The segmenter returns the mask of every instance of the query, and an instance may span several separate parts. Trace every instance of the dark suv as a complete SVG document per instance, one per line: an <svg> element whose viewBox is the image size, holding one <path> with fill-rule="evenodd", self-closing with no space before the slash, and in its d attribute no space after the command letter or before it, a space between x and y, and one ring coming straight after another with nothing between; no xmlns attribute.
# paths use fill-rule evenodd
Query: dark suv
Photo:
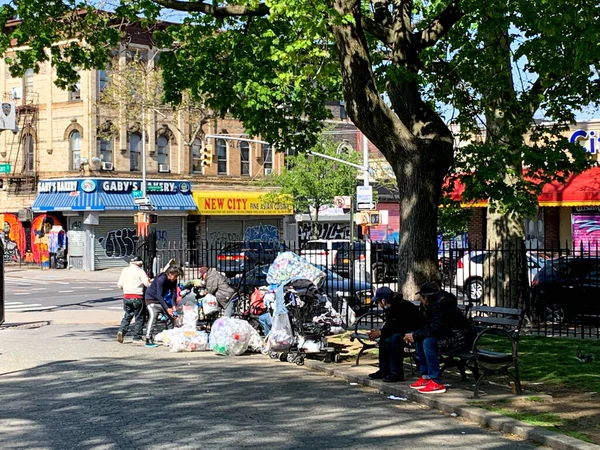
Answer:
<svg viewBox="0 0 600 450"><path fill-rule="evenodd" d="M596 315L600 314L600 257L561 257L546 262L542 269L537 273L532 282L531 301L532 311L539 321L556 322L570 322L576 317Z"/></svg>
<svg viewBox="0 0 600 450"><path fill-rule="evenodd" d="M227 277L232 277L260 265L266 264L270 265L281 251L285 251L284 245L274 241L245 241L243 242L233 242L226 245L217 255L217 270L226 274Z"/></svg>
<svg viewBox="0 0 600 450"><path fill-rule="evenodd" d="M368 250L370 250L370 261L371 279L373 283L380 283L397 276L399 253L399 247L397 243L384 241L355 241L357 242L346 243L338 252L333 268L336 272L345 277L350 277L355 270L356 265L366 261Z"/></svg>

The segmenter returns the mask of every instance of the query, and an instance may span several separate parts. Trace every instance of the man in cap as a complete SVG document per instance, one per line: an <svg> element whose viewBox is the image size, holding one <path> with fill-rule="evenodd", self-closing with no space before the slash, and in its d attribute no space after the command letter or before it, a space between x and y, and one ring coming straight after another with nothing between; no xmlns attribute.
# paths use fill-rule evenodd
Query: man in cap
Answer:
<svg viewBox="0 0 600 450"><path fill-rule="evenodd" d="M425 320L418 307L411 302L405 300L401 293L396 294L389 287L382 287L377 290L373 301L379 303L385 314L385 323L381 330L371 330L368 334L371 340L379 339L379 370L368 375L373 379L381 379L385 382L398 382L404 380L403 361L405 354L404 350L405 346L404 337L407 332L424 325Z"/></svg>
<svg viewBox="0 0 600 450"><path fill-rule="evenodd" d="M150 285L150 281L148 276L142 267L143 263L139 257L135 256L130 261L129 266L123 269L116 285L123 290L123 303L124 315L117 333L117 341L123 344L123 339L128 330L132 320L135 319L134 326L134 335L133 340L137 342L142 342L144 321L144 303L143 299L144 289Z"/></svg>
<svg viewBox="0 0 600 450"><path fill-rule="evenodd" d="M416 329L411 333L407 333L404 337L405 343L415 343L419 360L421 376L416 382L409 386L426 394L446 393L446 386L442 383L438 351L460 350L467 347L471 342L473 333L469 322L458 308L456 297L451 293L441 290L435 282L425 282L415 295L420 295L421 301L426 308L426 315L427 323L423 326Z"/></svg>

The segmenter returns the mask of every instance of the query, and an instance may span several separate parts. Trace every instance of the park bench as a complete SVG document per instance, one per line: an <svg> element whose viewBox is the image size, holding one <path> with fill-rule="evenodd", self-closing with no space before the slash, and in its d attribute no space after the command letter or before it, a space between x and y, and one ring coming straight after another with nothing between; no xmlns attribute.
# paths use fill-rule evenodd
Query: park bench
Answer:
<svg viewBox="0 0 600 450"><path fill-rule="evenodd" d="M372 311L359 316L356 320L354 326L354 332L350 336L350 341L353 342L356 340L362 345L355 359L355 365L359 366L361 356L367 351L379 348L379 339L374 340L370 340L367 334L367 330L382 328L385 322L385 317L383 313ZM411 371L414 371L413 364L418 366L418 361L415 347L407 344L404 350L405 356L410 358L411 364Z"/></svg>
<svg viewBox="0 0 600 450"><path fill-rule="evenodd" d="M458 367L463 381L466 380L465 368L469 368L475 377L474 397L478 397L478 390L484 378L491 375L505 375L514 383L514 387L518 395L522 393L519 370L518 351L518 344L520 332L523 325L525 313L523 309L515 308L494 307L481 305L465 305L461 307L469 317L476 335L470 351L448 352L441 352L440 361L443 371L452 366Z"/></svg>

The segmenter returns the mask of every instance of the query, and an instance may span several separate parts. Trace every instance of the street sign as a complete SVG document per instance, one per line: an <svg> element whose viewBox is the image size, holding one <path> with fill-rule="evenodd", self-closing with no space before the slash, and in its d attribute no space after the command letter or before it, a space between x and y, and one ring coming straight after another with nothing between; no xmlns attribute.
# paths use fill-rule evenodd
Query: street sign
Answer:
<svg viewBox="0 0 600 450"><path fill-rule="evenodd" d="M0 164L0 173L10 173L12 169L12 164L8 163L3 163L5 164Z"/></svg>
<svg viewBox="0 0 600 450"><path fill-rule="evenodd" d="M360 203L357 205L357 209L360 210L371 210L375 209L375 205L372 203Z"/></svg>
<svg viewBox="0 0 600 450"><path fill-rule="evenodd" d="M372 186L357 186L357 204L369 204L373 202L373 195Z"/></svg>
<svg viewBox="0 0 600 450"><path fill-rule="evenodd" d="M145 197L136 197L138 198L134 198L133 200L136 205L150 205L151 203L149 198Z"/></svg>
<svg viewBox="0 0 600 450"><path fill-rule="evenodd" d="M139 190L132 190L132 192L131 193L134 198L139 198L143 197L143 191Z"/></svg>

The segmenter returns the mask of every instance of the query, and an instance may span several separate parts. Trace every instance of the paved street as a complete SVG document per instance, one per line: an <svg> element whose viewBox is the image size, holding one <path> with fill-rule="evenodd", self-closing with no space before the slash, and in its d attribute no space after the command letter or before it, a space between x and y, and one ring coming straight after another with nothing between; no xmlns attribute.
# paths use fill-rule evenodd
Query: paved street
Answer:
<svg viewBox="0 0 600 450"><path fill-rule="evenodd" d="M513 440L414 403L391 400L371 389L356 386L305 368L272 360L257 354L232 358L216 356L210 352L194 353L169 353L166 348L149 349L129 343L119 345L114 339L116 329L95 325L49 325L38 328L17 327L0 330L0 389L2 401L0 412L0 449L229 449L258 448L281 449L436 449L440 447L462 449L520 449L535 448L530 444Z"/></svg>

